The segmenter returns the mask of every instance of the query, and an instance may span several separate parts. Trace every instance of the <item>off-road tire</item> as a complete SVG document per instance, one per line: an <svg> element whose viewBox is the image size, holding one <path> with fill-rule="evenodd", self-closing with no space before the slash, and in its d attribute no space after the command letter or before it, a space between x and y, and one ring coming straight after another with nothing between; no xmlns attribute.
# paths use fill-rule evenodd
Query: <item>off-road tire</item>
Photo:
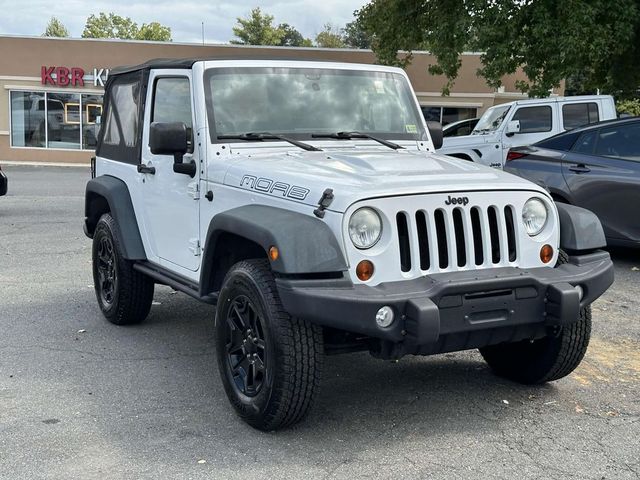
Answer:
<svg viewBox="0 0 640 480"><path fill-rule="evenodd" d="M561 327L544 337L534 341L527 340L511 343L507 343L481 348L480 352L493 371L498 375L519 383L528 384L539 384L563 378L572 372L581 362L587 350L591 331L591 306L586 306L580 310L578 321L566 327ZM557 266L568 262L568 255L560 250Z"/></svg>
<svg viewBox="0 0 640 480"><path fill-rule="evenodd" d="M101 310L108 321L118 325L128 325L142 322L148 315L153 300L154 286L153 280L133 268L133 262L125 259L122 254L123 250L119 240L117 223L108 212L101 216L94 231L92 252L93 274L96 297ZM105 295L104 290L105 284L101 276L101 269L107 263L114 273L113 290L110 295ZM113 252L111 262L105 262L99 259L106 245L111 245ZM102 255L103 260L106 255Z"/></svg>
<svg viewBox="0 0 640 480"><path fill-rule="evenodd" d="M319 387L323 358L323 346L322 329L301 319L289 315L284 309L279 297L274 277L267 260L253 259L236 263L226 275L219 295L216 313L215 328L216 356L223 385L230 402L239 416L250 425L260 430L269 431L291 426L304 418L312 405L314 394ZM260 363L264 370L261 374L253 363L246 369L238 368L242 363L247 364L245 357L255 355L254 362ZM245 353L247 338L259 347L251 346L251 353ZM257 333L245 337L245 323ZM237 347L238 339L242 342L240 351ZM254 384L247 386L250 380Z"/></svg>

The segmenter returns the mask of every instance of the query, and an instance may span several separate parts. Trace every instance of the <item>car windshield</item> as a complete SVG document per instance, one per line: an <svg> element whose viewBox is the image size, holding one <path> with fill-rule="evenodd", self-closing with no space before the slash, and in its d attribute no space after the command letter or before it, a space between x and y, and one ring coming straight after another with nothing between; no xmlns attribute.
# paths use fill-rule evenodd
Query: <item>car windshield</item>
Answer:
<svg viewBox="0 0 640 480"><path fill-rule="evenodd" d="M316 68L238 67L234 68L210 68L205 73L205 91L212 142L219 142L218 136L238 135L253 132L267 132L305 140L312 140L314 134L332 134L338 132L356 132L372 135L382 139L409 140L423 140L427 138L409 83L403 75L390 72Z"/></svg>
<svg viewBox="0 0 640 480"><path fill-rule="evenodd" d="M472 134L477 134L491 132L499 128L511 106L509 105L500 105L489 108L481 117L473 131Z"/></svg>

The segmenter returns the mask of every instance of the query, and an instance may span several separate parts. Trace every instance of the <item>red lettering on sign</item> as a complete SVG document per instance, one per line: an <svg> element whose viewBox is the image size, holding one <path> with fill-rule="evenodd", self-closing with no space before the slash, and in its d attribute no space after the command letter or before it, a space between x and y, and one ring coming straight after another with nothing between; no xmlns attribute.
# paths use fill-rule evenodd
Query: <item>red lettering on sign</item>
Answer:
<svg viewBox="0 0 640 480"><path fill-rule="evenodd" d="M83 69L79 68L72 68L71 71L71 85L74 86L84 86L84 80L83 82L84 73L85 73Z"/></svg>
<svg viewBox="0 0 640 480"><path fill-rule="evenodd" d="M52 75L53 71L54 71L55 67L50 67L42 66L41 69L41 83L44 85L48 84L55 85L55 82L51 75Z"/></svg>
<svg viewBox="0 0 640 480"><path fill-rule="evenodd" d="M69 76L70 70L66 67L58 67L56 68L57 84L60 86L68 86L70 82Z"/></svg>

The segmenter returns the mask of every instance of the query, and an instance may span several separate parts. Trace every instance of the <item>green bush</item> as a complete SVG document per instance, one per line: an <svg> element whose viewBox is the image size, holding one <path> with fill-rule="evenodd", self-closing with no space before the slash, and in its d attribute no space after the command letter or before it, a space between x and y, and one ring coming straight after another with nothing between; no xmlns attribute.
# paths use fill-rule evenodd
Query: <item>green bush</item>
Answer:
<svg viewBox="0 0 640 480"><path fill-rule="evenodd" d="M635 99L631 100L625 100L616 102L616 107L618 114L626 114L634 116L640 116L640 99Z"/></svg>

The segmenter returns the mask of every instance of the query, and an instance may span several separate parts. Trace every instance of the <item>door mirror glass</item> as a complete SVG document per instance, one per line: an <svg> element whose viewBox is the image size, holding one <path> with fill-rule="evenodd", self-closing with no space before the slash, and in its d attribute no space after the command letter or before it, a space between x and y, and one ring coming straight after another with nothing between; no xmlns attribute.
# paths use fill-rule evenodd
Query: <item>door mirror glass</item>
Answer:
<svg viewBox="0 0 640 480"><path fill-rule="evenodd" d="M508 122L506 130L506 134L509 136L519 133L521 128L519 120L514 120Z"/></svg>
<svg viewBox="0 0 640 480"><path fill-rule="evenodd" d="M430 136L436 150L441 148L443 144L443 133L442 126L440 122L432 121L428 121L427 124Z"/></svg>
<svg viewBox="0 0 640 480"><path fill-rule="evenodd" d="M149 144L151 153L157 155L173 155L175 159L176 163L182 163L182 157L188 150L188 133L186 125L182 122L164 123L158 122L154 122L150 124Z"/></svg>

